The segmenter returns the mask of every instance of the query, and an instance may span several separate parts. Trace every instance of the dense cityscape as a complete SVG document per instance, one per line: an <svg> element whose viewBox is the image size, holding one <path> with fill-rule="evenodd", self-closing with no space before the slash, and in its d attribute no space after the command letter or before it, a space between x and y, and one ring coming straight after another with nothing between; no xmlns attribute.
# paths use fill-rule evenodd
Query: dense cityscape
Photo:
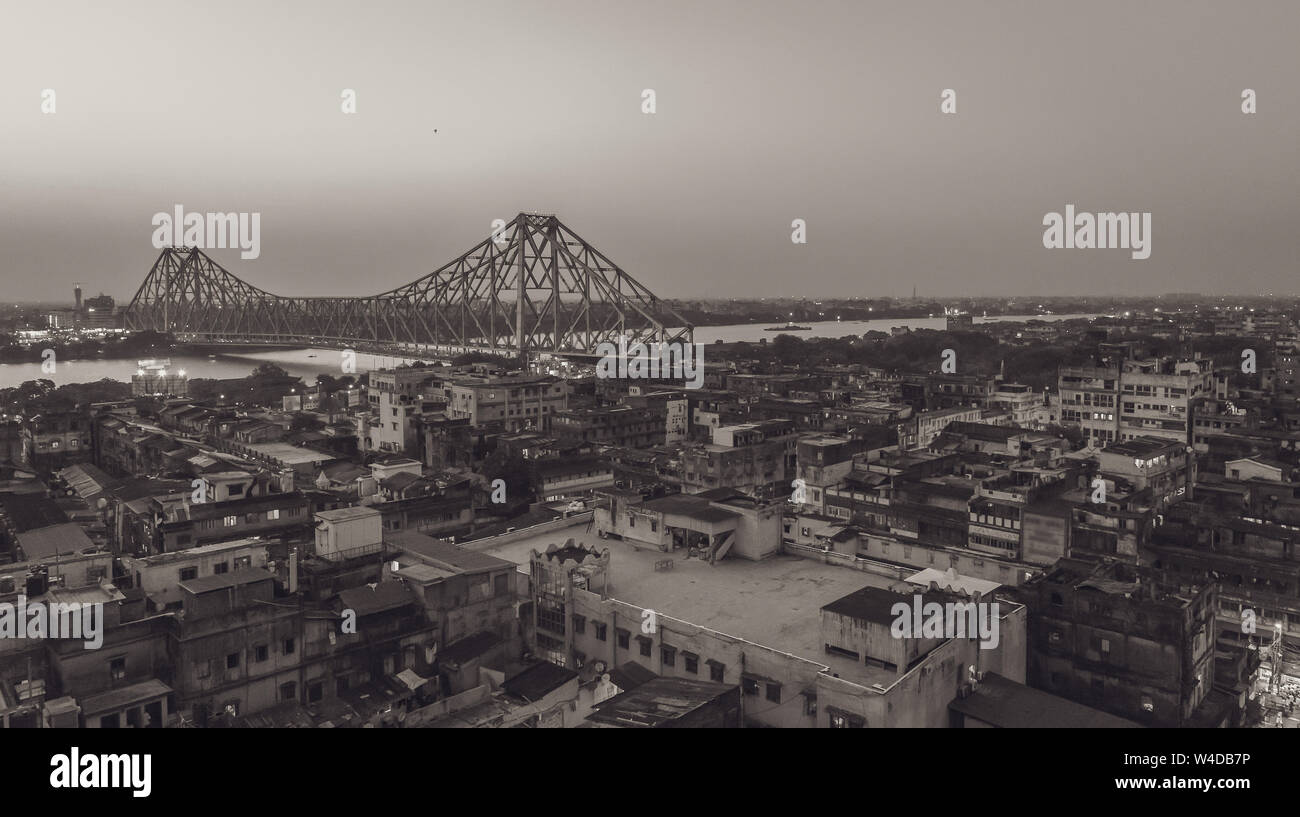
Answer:
<svg viewBox="0 0 1300 817"><path fill-rule="evenodd" d="M112 800L242 809L259 800L338 810L346 798L516 797L554 779L577 808L667 793L680 807L750 809L738 786L696 785L704 768L742 782L763 810L795 790L793 763L845 749L849 778L792 795L816 804L876 792L963 809L1004 790L1023 808L1115 797L1125 808L1181 808L1179 791L1216 809L1291 801L1289 730L1300 730L1300 197L1299 4L1289 0L1032 2L443 0L298 3L50 0L6 5L0 88L0 727L13 808L105 808ZM784 779L752 771L777 752L788 758ZM663 729L707 730L685 744Z"/></svg>
<svg viewBox="0 0 1300 817"><path fill-rule="evenodd" d="M1300 629L1300 388L1295 375L1300 305L1271 298L1016 299L896 299L861 307L894 319L889 331L807 334L798 321L861 320L849 302L673 302L683 310L772 323L756 341L702 343L702 383L666 366L651 378L575 353L412 355L393 365L347 371L348 350L314 349L323 372L308 380L266 361L237 378L197 378L171 366L169 356L222 348L167 332L126 330L125 310L104 294L84 301L79 286L72 305L13 306L4 316L6 361L49 361L52 375L74 355L139 355L131 381L30 379L1 390L4 485L0 493L0 604L97 606L96 648L46 632L0 638L0 725L11 727L1051 727L1295 727ZM931 617L930 605L988 616L969 631ZM942 329L909 328L907 316L943 319Z"/></svg>

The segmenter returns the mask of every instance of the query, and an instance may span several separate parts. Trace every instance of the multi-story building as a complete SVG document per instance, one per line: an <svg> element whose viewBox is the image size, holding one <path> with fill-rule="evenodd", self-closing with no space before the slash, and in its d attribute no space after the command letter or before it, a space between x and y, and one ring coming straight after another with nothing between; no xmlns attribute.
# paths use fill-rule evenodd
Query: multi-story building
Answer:
<svg viewBox="0 0 1300 817"><path fill-rule="evenodd" d="M1172 359L1155 359L1139 361L1126 361L1121 367L1117 439L1122 441L1144 436L1157 436L1185 444L1190 444L1193 413L1191 407L1196 399L1214 394L1212 360L1198 357L1189 361L1176 361Z"/></svg>
<svg viewBox="0 0 1300 817"><path fill-rule="evenodd" d="M184 369L172 369L170 360L149 359L139 361L138 369L131 379L132 396L153 396L160 395L182 397L188 395L188 376Z"/></svg>
<svg viewBox="0 0 1300 817"><path fill-rule="evenodd" d="M521 644L515 604L526 597L526 582L515 563L487 554L464 550L420 533L407 531L385 535L385 543L401 552L398 569L393 574L411 587L422 604L435 628L440 644L451 645L465 638L485 633L491 634L495 642L502 645L501 654L512 659L518 658Z"/></svg>
<svg viewBox="0 0 1300 817"><path fill-rule="evenodd" d="M1038 428L1038 410L1043 404L1043 397L1027 385L999 383L993 393L988 397L987 408L1007 412L1010 416L1013 425L1028 428Z"/></svg>
<svg viewBox="0 0 1300 817"><path fill-rule="evenodd" d="M548 430L551 415L568 408L567 384L564 380L548 375L533 375L517 373L508 375L458 375L443 386L447 401L446 415L453 418L468 417L472 426L497 425L512 433L526 429Z"/></svg>
<svg viewBox="0 0 1300 817"><path fill-rule="evenodd" d="M934 373L919 379L904 380L900 386L902 401L918 411L937 411L955 408L984 408L995 391L996 381L994 377L980 374L950 374Z"/></svg>
<svg viewBox="0 0 1300 817"><path fill-rule="evenodd" d="M966 408L948 408L929 411L920 411L898 425L898 443L900 451L909 451L928 447L952 422L975 423L980 421L982 412L980 408L970 407Z"/></svg>
<svg viewBox="0 0 1300 817"><path fill-rule="evenodd" d="M47 473L77 462L90 462L93 456L91 420L86 414L75 410L40 415L29 418L24 433L24 446L27 452L27 462L40 473Z"/></svg>
<svg viewBox="0 0 1300 817"><path fill-rule="evenodd" d="M551 416L551 433L562 440L602 443L622 447L639 448L665 444L667 409L662 404L643 407L622 406L595 408L571 409L554 412ZM679 435L684 436L684 420Z"/></svg>
<svg viewBox="0 0 1300 817"><path fill-rule="evenodd" d="M417 447L417 426L419 416L439 410L446 404L436 369L416 367L398 367L370 372L367 394L371 417L367 445L369 450L391 452L414 453Z"/></svg>
<svg viewBox="0 0 1300 817"><path fill-rule="evenodd" d="M1258 406L1242 401L1233 401L1216 398L1207 398L1195 401L1191 407L1193 422L1191 443L1197 454L1206 454L1211 450L1210 438L1231 434L1236 431L1253 431L1260 427L1261 412Z"/></svg>
<svg viewBox="0 0 1300 817"><path fill-rule="evenodd" d="M762 491L774 491L783 495L787 493L797 464L796 444L798 439L792 420L772 420L714 428L712 444L686 446L682 453L683 491L697 492L720 488L729 488L751 493Z"/></svg>
<svg viewBox="0 0 1300 817"><path fill-rule="evenodd" d="M802 480L802 485L796 485L790 501L821 514L827 513L827 490L839 486L854 468L854 455L863 447L854 441L838 436L823 435L801 438L797 444L797 479Z"/></svg>
<svg viewBox="0 0 1300 817"><path fill-rule="evenodd" d="M122 504L122 552L131 554L146 555L171 552L205 544L231 541L255 536L287 542L309 539L312 528L309 503L301 492L293 491L246 497L218 502L193 502L192 493L164 497L148 496Z"/></svg>
<svg viewBox="0 0 1300 817"><path fill-rule="evenodd" d="M1275 337L1273 345L1274 394L1291 400L1300 395L1300 382L1297 378L1297 368L1300 368L1300 339L1293 335Z"/></svg>
<svg viewBox="0 0 1300 817"><path fill-rule="evenodd" d="M1107 447L1096 454L1099 475L1104 478L1118 478L1127 482L1139 491L1151 491L1145 505L1160 513L1174 503L1192 498L1196 477L1196 459L1189 451L1186 443L1156 436L1132 436L1127 441Z"/></svg>
<svg viewBox="0 0 1300 817"><path fill-rule="evenodd" d="M1194 404L1201 398L1214 396L1215 391L1212 361L1198 356L1190 360L1179 361L1172 358L1128 359L1107 367L1062 367L1057 375L1061 398L1061 423L1080 426L1086 440L1096 447L1144 436L1156 436L1186 444L1193 440Z"/></svg>
<svg viewBox="0 0 1300 817"><path fill-rule="evenodd" d="M531 482L540 501L551 501L584 494L590 491L615 485L612 465L607 457L588 455L575 457L562 457L530 460Z"/></svg>
<svg viewBox="0 0 1300 817"><path fill-rule="evenodd" d="M730 553L751 560L765 559L779 552L781 545L782 506L778 503L758 501L724 489L719 489L703 495L673 495L647 500L631 492L614 490L602 492L602 499L595 509L593 525L600 539L612 535L624 540L655 547L666 553L695 551L700 557L715 563Z"/></svg>
<svg viewBox="0 0 1300 817"><path fill-rule="evenodd" d="M1214 694L1216 584L1204 579L1168 580L1160 571L1118 562L1088 564L1065 558L1050 570L1015 589L1015 597L1028 607L1028 685L1148 726L1218 726L1230 716L1228 700Z"/></svg>
<svg viewBox="0 0 1300 817"><path fill-rule="evenodd" d="M1110 367L1062 367L1058 373L1058 387L1060 395L1060 420L1062 424L1080 426L1085 441L1094 447L1101 447L1118 440L1118 404L1120 371L1118 366Z"/></svg>

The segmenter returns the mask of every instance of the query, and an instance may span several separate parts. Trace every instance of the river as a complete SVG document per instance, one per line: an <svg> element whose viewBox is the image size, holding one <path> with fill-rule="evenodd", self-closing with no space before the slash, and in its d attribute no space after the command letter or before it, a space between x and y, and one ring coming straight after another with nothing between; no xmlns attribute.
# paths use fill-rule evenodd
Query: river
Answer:
<svg viewBox="0 0 1300 817"><path fill-rule="evenodd" d="M313 383L318 374L342 375L340 350L318 349L298 349L218 354L213 357L186 355L170 356L172 369L183 369L190 378L227 379L247 376L261 363L272 362L308 383ZM128 359L57 360L54 373L44 373L40 362L0 364L0 388L10 388L28 380L49 379L57 385L91 382L106 378L128 382L137 369L137 361ZM805 338L814 337L831 338L862 334L873 330L887 332L894 326L907 326L913 329L944 329L946 324L945 317L930 318L891 318L862 321L829 321L805 323L811 330L788 333ZM695 340L702 343L770 340L781 333L763 331L775 323L746 324L696 327ZM355 363L357 373L388 367L404 362L404 358L357 353ZM1036 319L1048 321L1097 317L1089 314L1035 315L975 318L975 323Z"/></svg>

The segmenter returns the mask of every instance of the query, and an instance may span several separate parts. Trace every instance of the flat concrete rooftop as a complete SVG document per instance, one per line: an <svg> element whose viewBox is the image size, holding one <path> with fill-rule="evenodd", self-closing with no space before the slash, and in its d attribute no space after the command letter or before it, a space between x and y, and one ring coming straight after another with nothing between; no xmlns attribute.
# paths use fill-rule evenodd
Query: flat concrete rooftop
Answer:
<svg viewBox="0 0 1300 817"><path fill-rule="evenodd" d="M562 545L569 537L588 548L611 549L609 596L654 611L661 617L674 618L828 666L845 679L868 685L879 683L887 687L897 679L895 673L825 653L820 628L820 608L866 586L887 588L899 582L874 574L794 556L780 555L758 562L732 557L712 565L705 560L685 558L685 551L668 554L655 548L611 538L602 540L584 522L562 530L552 531L481 551L528 567L530 549L544 551L549 544ZM673 570L655 571L656 561L673 558Z"/></svg>

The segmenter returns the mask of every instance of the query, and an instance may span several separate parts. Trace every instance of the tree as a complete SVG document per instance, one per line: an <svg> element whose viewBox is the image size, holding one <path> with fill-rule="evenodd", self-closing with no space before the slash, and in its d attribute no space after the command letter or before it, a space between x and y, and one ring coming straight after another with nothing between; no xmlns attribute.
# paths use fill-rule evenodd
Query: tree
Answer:
<svg viewBox="0 0 1300 817"><path fill-rule="evenodd" d="M302 413L297 413L292 417L290 429L293 431L317 431L323 428L325 424L320 418L310 414Z"/></svg>
<svg viewBox="0 0 1300 817"><path fill-rule="evenodd" d="M772 351L778 360L784 364L792 364L803 362L807 354L804 341L797 336L786 334L778 334L771 346Z"/></svg>
<svg viewBox="0 0 1300 817"><path fill-rule="evenodd" d="M289 377L289 373L278 365L270 362L264 362L255 368L250 376L254 378L280 379Z"/></svg>
<svg viewBox="0 0 1300 817"><path fill-rule="evenodd" d="M1065 426L1057 424L1050 424L1045 428L1048 432L1065 439L1069 441L1073 450L1081 449L1084 445L1084 436L1081 428L1073 425Z"/></svg>

